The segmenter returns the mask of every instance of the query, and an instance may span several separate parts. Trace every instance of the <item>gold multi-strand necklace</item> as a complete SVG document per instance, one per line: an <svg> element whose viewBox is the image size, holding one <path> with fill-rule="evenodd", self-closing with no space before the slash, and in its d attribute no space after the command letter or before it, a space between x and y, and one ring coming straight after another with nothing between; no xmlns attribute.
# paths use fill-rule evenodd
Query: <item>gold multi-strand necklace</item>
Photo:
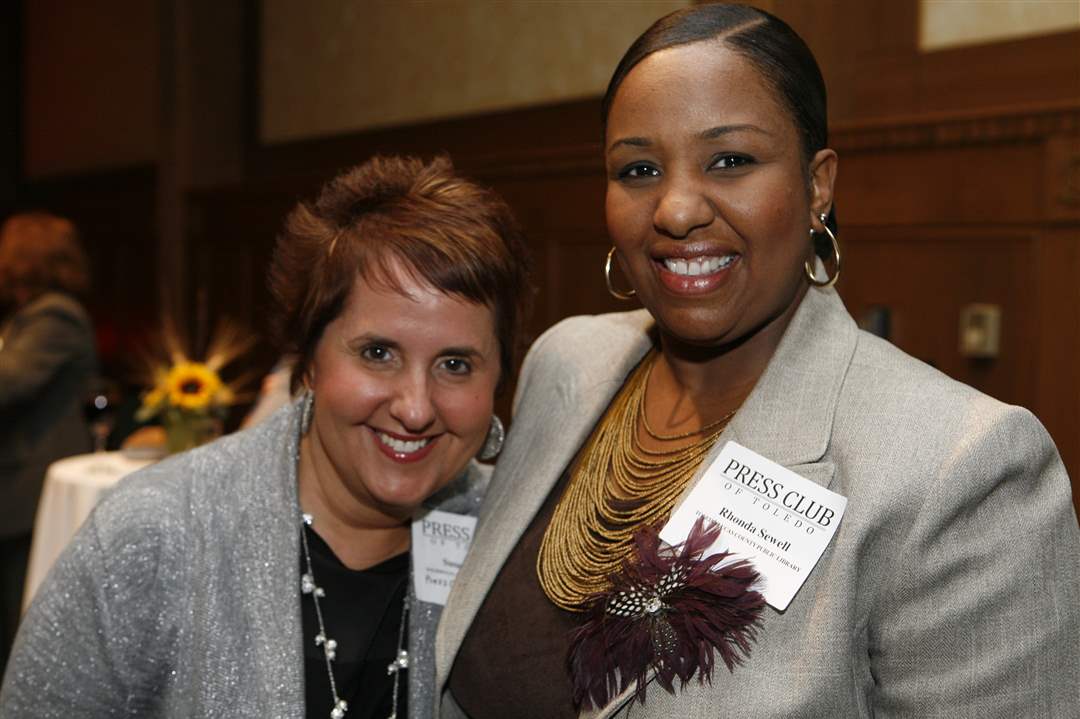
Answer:
<svg viewBox="0 0 1080 719"><path fill-rule="evenodd" d="M645 388L658 355L655 350L635 369L590 438L545 531L537 559L537 574L544 592L560 609L582 611L587 598L609 587L608 576L617 569L632 548L633 534L643 526L654 524L668 516L706 454L732 418L734 411L696 430L677 435L660 435L651 428L645 416ZM655 441L678 441L701 435L691 444L668 450L649 450L639 441L639 423Z"/></svg>

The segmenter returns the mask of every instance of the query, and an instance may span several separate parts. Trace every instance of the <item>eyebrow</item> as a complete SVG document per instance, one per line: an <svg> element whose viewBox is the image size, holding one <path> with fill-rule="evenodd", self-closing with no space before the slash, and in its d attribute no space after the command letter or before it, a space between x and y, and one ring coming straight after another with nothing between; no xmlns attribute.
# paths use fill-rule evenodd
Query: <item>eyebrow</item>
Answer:
<svg viewBox="0 0 1080 719"><path fill-rule="evenodd" d="M346 344L351 350L356 351L367 345L378 345L397 350L401 349L400 343L385 337L369 333L363 333L349 339ZM483 353L478 349L466 346L449 346L438 351L437 356L462 356L472 358L481 358Z"/></svg>
<svg viewBox="0 0 1080 719"><path fill-rule="evenodd" d="M697 138L705 140L712 140L730 134L740 132L754 132L765 135L772 136L770 132L758 126L750 124L729 125L717 126L698 133ZM609 153L618 147L625 146L644 148L651 147L653 143L649 138L641 136L631 136L616 140L608 148Z"/></svg>
<svg viewBox="0 0 1080 719"><path fill-rule="evenodd" d="M648 138L636 136L631 137L621 138L611 144L608 148L608 152L609 152L621 146L642 147L650 147L652 143Z"/></svg>
<svg viewBox="0 0 1080 719"><path fill-rule="evenodd" d="M439 352L440 357L444 355L451 356L462 356L472 358L478 358L482 357L482 353L476 349L468 347L448 347Z"/></svg>
<svg viewBox="0 0 1080 719"><path fill-rule="evenodd" d="M699 133L698 137L701 139L711 140L728 134L747 131L767 135L772 135L768 131L758 126L750 124L738 124L734 125L727 125L714 127Z"/></svg>
<svg viewBox="0 0 1080 719"><path fill-rule="evenodd" d="M345 343L351 347L361 345L376 344L394 348L398 348L399 344L395 341L377 334L364 332L347 339Z"/></svg>

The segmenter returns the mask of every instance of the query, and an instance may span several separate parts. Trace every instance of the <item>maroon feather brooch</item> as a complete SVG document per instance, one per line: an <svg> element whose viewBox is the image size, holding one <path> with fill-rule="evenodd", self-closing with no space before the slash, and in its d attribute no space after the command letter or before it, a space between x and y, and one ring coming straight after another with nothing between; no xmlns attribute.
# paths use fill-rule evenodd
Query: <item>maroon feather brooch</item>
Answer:
<svg viewBox="0 0 1080 719"><path fill-rule="evenodd" d="M610 590L592 596L587 605L585 623L572 633L568 662L572 681L575 706L602 706L636 682L636 698L644 704L649 671L654 669L658 684L673 695L677 677L682 688L697 674L699 683L711 682L717 653L730 672L749 655L751 642L755 640L765 600L753 587L759 575L747 560L724 563L731 554L725 552L705 557L701 556L718 538L721 527L700 517L683 543L672 547L662 544L656 527L643 528L634 537L635 550L612 577Z"/></svg>

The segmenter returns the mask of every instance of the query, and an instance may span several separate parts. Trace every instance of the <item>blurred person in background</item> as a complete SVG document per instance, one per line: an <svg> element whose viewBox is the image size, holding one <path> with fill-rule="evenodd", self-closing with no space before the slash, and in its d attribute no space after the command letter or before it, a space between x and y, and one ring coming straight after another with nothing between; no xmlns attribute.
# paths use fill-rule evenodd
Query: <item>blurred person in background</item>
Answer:
<svg viewBox="0 0 1080 719"><path fill-rule="evenodd" d="M91 322L79 299L89 288L89 268L74 225L66 219L44 213L25 213L9 217L0 230L0 296L8 310L0 326L0 596L3 645L0 649L0 668L6 661L17 627L35 512L47 466L59 458L90 451L91 441L82 406L97 364Z"/></svg>

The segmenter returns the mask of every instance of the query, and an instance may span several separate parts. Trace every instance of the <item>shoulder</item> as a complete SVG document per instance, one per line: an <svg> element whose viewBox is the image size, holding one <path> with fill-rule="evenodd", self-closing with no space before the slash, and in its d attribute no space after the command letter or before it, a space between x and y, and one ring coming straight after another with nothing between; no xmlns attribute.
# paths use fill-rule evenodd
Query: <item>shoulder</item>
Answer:
<svg viewBox="0 0 1080 719"><path fill-rule="evenodd" d="M202 447L162 460L127 477L95 508L93 516L103 540L122 545L139 539L160 542L178 539L193 531L222 531L243 521L245 513L287 502L296 491L288 485L294 475L296 406L290 405L255 427L229 435Z"/></svg>
<svg viewBox="0 0 1080 719"><path fill-rule="evenodd" d="M855 353L844 381L836 414L831 452L856 474L875 473L877 478L861 477L859 483L869 483L888 494L910 492L922 497L945 482L957 496L971 498L988 493L1005 477L1045 477L1058 484L1065 475L1053 441L1036 417L1024 407L1008 405L948 376L876 337L860 332Z"/></svg>
<svg viewBox="0 0 1080 719"><path fill-rule="evenodd" d="M29 346L41 349L72 352L83 355L92 355L94 342L90 318L80 304L72 297L58 293L46 293L18 310L2 332L9 341L18 336L24 347Z"/></svg>
<svg viewBox="0 0 1080 719"><path fill-rule="evenodd" d="M941 431L958 424L982 423L1013 415L1038 424L1030 412L1019 407L1010 406L950 377L933 367L908 355L890 343L865 332L859 332L855 352L845 380L842 401L847 401L849 410L896 417L897 428L907 425L922 432L933 430Z"/></svg>
<svg viewBox="0 0 1080 719"><path fill-rule="evenodd" d="M573 316L559 321L543 333L536 341L530 350L530 355L548 353L582 354L592 349L631 344L635 342L648 333L654 322L651 316L644 310L637 311L592 315Z"/></svg>
<svg viewBox="0 0 1080 719"><path fill-rule="evenodd" d="M574 316L558 322L542 334L532 345L524 361L518 382L516 405L524 390L554 383L564 389L579 380L585 383L602 382L618 374L628 357L636 361L651 344L650 332L654 324L652 317L644 310L588 316Z"/></svg>
<svg viewBox="0 0 1080 719"><path fill-rule="evenodd" d="M65 319L69 321L89 325L89 318L85 310L77 300L66 294L55 292L48 292L35 299L18 312L23 318L27 319L50 316Z"/></svg>

